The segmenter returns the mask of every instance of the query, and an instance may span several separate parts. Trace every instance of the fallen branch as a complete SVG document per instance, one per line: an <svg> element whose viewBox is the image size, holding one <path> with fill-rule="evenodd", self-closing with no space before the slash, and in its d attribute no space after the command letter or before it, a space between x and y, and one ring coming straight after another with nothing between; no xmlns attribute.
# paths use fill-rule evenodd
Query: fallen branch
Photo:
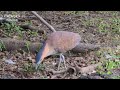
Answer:
<svg viewBox="0 0 120 90"><path fill-rule="evenodd" d="M37 52L35 51L39 49L37 48L39 48L41 44L39 43L34 43L27 41L23 40L25 41L21 40L19 40L7 38L0 38L0 43L3 43L4 47L5 45L5 50L9 51L20 50L20 49L23 50L28 51L29 48L29 51L33 52Z"/></svg>
<svg viewBox="0 0 120 90"><path fill-rule="evenodd" d="M57 79L59 76L61 79L65 79L65 77L67 77L68 75L73 75L76 71L74 67L68 67L67 69L64 70L61 70L61 71L49 70L50 73L52 73L51 79ZM61 75L61 74L63 74ZM61 77L62 76L62 77Z"/></svg>
<svg viewBox="0 0 120 90"><path fill-rule="evenodd" d="M56 32L56 30L48 23L40 16L38 15L36 11L31 11L38 19L39 17L39 20L43 23L54 32Z"/></svg>
<svg viewBox="0 0 120 90"><path fill-rule="evenodd" d="M9 51L13 50L11 51L21 49L26 51L29 47L30 52L36 52L36 49L37 51L41 44L42 46L42 43L34 43L24 40L19 40L7 38L0 38L0 42L4 42L2 43L4 44L7 51ZM98 45L88 44L87 45L83 43L81 43L81 44L75 47L72 51L79 53L81 52L85 52L86 49L90 51L91 50L96 50L97 47L97 49L100 48Z"/></svg>
<svg viewBox="0 0 120 90"><path fill-rule="evenodd" d="M89 44L81 43L78 45L73 49L72 50L72 51L77 53L82 52L86 52L100 49L100 45Z"/></svg>
<svg viewBox="0 0 120 90"><path fill-rule="evenodd" d="M66 72L70 73L71 74L75 73L75 68L71 67L69 67L65 70L59 71L49 70L49 72L51 72L53 74L62 74Z"/></svg>

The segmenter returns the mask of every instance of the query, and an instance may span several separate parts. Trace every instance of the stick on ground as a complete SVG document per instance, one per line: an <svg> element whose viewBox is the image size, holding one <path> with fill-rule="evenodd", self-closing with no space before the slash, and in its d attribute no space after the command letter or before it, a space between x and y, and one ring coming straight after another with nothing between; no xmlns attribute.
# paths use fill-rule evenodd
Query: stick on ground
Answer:
<svg viewBox="0 0 120 90"><path fill-rule="evenodd" d="M35 16L39 18L39 20L43 23L54 32L56 32L56 30L48 23L40 16L38 15L36 11L31 11Z"/></svg>

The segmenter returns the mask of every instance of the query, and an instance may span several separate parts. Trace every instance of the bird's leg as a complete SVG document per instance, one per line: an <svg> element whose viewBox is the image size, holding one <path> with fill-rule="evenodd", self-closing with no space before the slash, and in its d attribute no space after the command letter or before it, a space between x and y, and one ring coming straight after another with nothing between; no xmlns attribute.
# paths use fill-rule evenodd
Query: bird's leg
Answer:
<svg viewBox="0 0 120 90"><path fill-rule="evenodd" d="M66 67L67 69L66 64L65 58L63 54L61 54L62 60L64 63L65 69Z"/></svg>
<svg viewBox="0 0 120 90"><path fill-rule="evenodd" d="M61 62L64 62L65 69L66 67L65 58L63 54L60 54L60 59L58 60L60 60L58 65L58 69L59 71L60 67Z"/></svg>

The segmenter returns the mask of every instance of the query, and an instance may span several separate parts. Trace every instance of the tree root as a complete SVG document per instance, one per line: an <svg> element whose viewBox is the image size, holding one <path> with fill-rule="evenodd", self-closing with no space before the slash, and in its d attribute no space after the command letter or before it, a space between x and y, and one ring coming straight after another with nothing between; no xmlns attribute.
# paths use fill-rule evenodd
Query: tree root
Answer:
<svg viewBox="0 0 120 90"><path fill-rule="evenodd" d="M82 76L83 74L92 74L93 71L94 71L97 66L101 65L101 63L93 64L92 65L86 67L83 67L81 68L76 65L73 67L73 66L69 67L66 70L62 70L62 71L54 71L54 70L50 70L49 72L51 72L53 74L52 76L51 79L55 79L59 77L61 77L61 79L65 79L65 77L67 77L69 75L77 74L80 73ZM100 76L95 76L95 78L100 78ZM94 78L94 76L91 76L90 78ZM62 77L61 77L61 74L63 74ZM84 78L86 78L84 77ZM86 76L87 77L87 76ZM89 77L88 78L89 78Z"/></svg>

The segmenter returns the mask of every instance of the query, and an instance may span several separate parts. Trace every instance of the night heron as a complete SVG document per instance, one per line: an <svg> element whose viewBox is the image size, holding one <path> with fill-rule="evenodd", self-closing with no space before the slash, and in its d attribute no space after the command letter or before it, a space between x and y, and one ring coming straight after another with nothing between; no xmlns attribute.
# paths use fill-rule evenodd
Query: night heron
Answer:
<svg viewBox="0 0 120 90"><path fill-rule="evenodd" d="M43 61L45 57L56 54L60 54L60 58L59 61L60 59L58 66L58 70L59 70L61 62L64 62L65 67L66 67L65 60L63 53L64 53L72 49L77 46L80 42L81 38L79 34L77 33L70 32L66 31L58 31L54 32L49 35L48 36L46 40L43 44L43 45L39 51L38 52L36 56L36 70L37 68L42 61Z"/></svg>

